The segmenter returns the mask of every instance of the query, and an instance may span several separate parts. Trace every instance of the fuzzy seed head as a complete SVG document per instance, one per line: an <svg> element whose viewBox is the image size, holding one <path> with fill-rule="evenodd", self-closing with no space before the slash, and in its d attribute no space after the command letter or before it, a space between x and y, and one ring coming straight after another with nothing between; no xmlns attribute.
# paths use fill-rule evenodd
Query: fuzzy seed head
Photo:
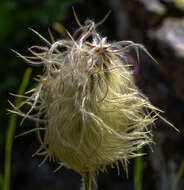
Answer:
<svg viewBox="0 0 184 190"><path fill-rule="evenodd" d="M152 142L151 135L151 126L159 116L160 110L150 104L149 100L139 91L135 85L130 66L127 60L127 51L131 48L140 48L149 55L147 51L142 45L127 41L108 43L106 38L102 37L96 30L96 24L92 21L88 21L84 26L79 28L73 37L68 33L71 39L57 41L51 44L44 39L48 43L47 47L34 46L29 49L34 57L27 57L19 55L28 62L32 64L40 64L44 66L44 73L38 77L38 82L37 87L31 90L25 98L25 101L17 108L14 107L16 113L26 118L34 119L38 125L36 129L41 146L36 154L40 154L45 156L44 162L48 158L54 159L62 165L72 169L81 174L87 172L97 173L100 171L104 171L107 165L118 165L119 160L126 170L128 159L137 156L136 151L143 146ZM26 104L30 105L30 109L27 113L23 113L21 107ZM44 137L41 139L40 130L44 130Z"/></svg>

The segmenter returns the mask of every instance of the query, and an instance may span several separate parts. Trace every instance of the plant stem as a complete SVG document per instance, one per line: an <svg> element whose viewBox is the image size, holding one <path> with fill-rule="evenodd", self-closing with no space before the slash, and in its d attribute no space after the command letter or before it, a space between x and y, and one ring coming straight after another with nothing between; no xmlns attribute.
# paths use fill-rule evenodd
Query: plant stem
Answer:
<svg viewBox="0 0 184 190"><path fill-rule="evenodd" d="M0 173L0 189L4 189L3 188L4 181L2 175Z"/></svg>
<svg viewBox="0 0 184 190"><path fill-rule="evenodd" d="M177 190L178 188L179 182L181 182L181 178L184 172L184 160L183 160L177 173L176 172L176 176L172 185L171 189L173 190Z"/></svg>
<svg viewBox="0 0 184 190"><path fill-rule="evenodd" d="M140 156L135 158L134 171L134 189L137 190L142 190L142 186L143 174L143 158ZM143 148L142 148L136 152L141 154L143 152Z"/></svg>
<svg viewBox="0 0 184 190"><path fill-rule="evenodd" d="M12 147L14 138L14 134L17 120L17 116L15 114L11 114L10 117L9 123L7 131L6 141L5 150L5 163L4 180L4 189L2 190L8 190L10 189L10 185L11 163ZM22 95L24 93L27 86L29 82L29 80L32 70L31 68L28 68L25 73L19 89L18 92L19 95ZM20 97L16 97L14 103L15 107L16 106L21 102L21 98Z"/></svg>
<svg viewBox="0 0 184 190"><path fill-rule="evenodd" d="M86 172L85 174L84 172L83 179L83 183L82 190L91 190L91 186L92 176L90 172Z"/></svg>

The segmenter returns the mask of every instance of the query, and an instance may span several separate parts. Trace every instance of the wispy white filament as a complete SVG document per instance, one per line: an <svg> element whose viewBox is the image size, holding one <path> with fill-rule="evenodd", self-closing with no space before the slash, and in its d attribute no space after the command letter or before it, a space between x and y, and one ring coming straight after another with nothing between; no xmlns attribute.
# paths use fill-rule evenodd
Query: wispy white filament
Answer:
<svg viewBox="0 0 184 190"><path fill-rule="evenodd" d="M43 64L44 68L43 76L39 76L37 87L24 96L25 100L18 108L13 106L15 112L25 118L29 118L36 121L38 127L33 131L37 130L41 146L36 154L40 155L45 155L43 162L48 158L54 158L61 164L82 174L86 172L98 173L98 171L104 171L107 165L117 165L119 160L126 170L128 159L137 156L136 151L143 146L152 142L150 129L156 119L160 117L160 110L149 103L149 101L136 87L131 72L130 65L127 60L127 50L133 47L137 51L139 47L144 51L153 59L149 53L142 45L134 43L130 41L124 41L113 43L108 43L106 38L102 37L96 30L96 26L94 22L89 20L86 25L82 26L77 30L75 39L68 33L70 40L60 40L52 44L43 38L41 35L34 31L38 35L47 43L48 47L34 46L28 50L33 54L33 57L26 57L16 53L26 61L34 65L38 65ZM44 122L44 138L42 139L39 131L43 129L39 127L39 122ZM22 112L22 106L26 104L31 107L27 113Z"/></svg>

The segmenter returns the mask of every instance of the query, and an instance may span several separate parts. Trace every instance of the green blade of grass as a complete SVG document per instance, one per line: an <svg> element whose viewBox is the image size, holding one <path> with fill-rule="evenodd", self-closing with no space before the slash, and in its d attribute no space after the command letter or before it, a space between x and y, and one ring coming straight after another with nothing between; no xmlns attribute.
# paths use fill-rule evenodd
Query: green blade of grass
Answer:
<svg viewBox="0 0 184 190"><path fill-rule="evenodd" d="M177 173L173 183L172 186L172 190L177 190L177 188L181 179L182 176L184 172L184 160L183 160Z"/></svg>
<svg viewBox="0 0 184 190"><path fill-rule="evenodd" d="M4 183L2 175L0 173L0 189L3 189L3 185Z"/></svg>
<svg viewBox="0 0 184 190"><path fill-rule="evenodd" d="M14 134L17 121L17 115L13 114L10 115L9 123L7 131L6 139L5 152L5 162L4 179L4 183L3 190L9 190L10 188L10 183L11 165L11 161L12 147L14 138ZM23 95L27 86L29 82L30 77L32 70L31 68L27 68L25 72L20 86L17 94L22 95ZM15 106L19 104L21 102L21 98L19 97L15 97L14 104Z"/></svg>
<svg viewBox="0 0 184 190"><path fill-rule="evenodd" d="M137 157L135 158L134 169L134 189L137 190L142 190L142 186L143 170L143 160L142 156ZM141 154L143 151L141 148L137 153Z"/></svg>

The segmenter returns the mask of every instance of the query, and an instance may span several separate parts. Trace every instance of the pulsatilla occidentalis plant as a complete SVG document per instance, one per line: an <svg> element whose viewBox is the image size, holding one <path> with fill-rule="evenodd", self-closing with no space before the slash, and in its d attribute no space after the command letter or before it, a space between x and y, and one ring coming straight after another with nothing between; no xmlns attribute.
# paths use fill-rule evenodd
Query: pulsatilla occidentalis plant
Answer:
<svg viewBox="0 0 184 190"><path fill-rule="evenodd" d="M61 40L51 43L38 34L48 45L47 47L34 46L29 49L34 57L28 57L17 54L28 62L34 65L43 65L44 71L42 75L37 78L38 84L24 96L25 100L17 107L13 106L13 112L17 113L25 118L29 118L36 121L37 125L32 131L37 131L38 137L41 145L39 149L35 154L44 155L44 163L48 158L54 159L60 164L72 169L84 176L85 181L84 189L90 189L89 180L92 176L97 175L99 171L105 171L107 165L116 165L118 168L118 163L122 163L123 168L127 169L127 165L128 159L138 156L135 152L145 145L152 142L151 126L157 118L160 118L160 110L152 105L146 97L139 91L135 85L130 65L127 59L127 53L130 48L141 49L147 54L151 56L145 48L140 44L129 41L124 41L109 43L106 37L102 37L96 30L97 24L90 20L86 21L85 25L81 25L77 19L80 26L73 37L68 33L70 39L66 40ZM30 110L24 114L22 107L26 105L30 106ZM39 134L42 129L45 136Z"/></svg>

